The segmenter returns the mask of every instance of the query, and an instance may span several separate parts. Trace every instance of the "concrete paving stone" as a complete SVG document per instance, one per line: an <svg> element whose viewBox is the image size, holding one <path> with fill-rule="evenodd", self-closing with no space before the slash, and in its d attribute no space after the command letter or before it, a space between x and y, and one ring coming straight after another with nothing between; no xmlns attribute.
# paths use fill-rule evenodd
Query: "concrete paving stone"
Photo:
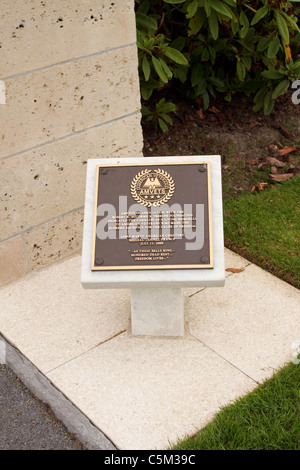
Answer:
<svg viewBox="0 0 300 470"><path fill-rule="evenodd" d="M36 366L48 371L127 328L130 320L130 292L126 289L111 289L103 290L83 289L80 282L81 256L76 255L39 272L27 276L1 290L0 330L15 343L27 357L31 357ZM237 267L242 267L246 263L239 256L225 250L226 266ZM184 289L185 297L199 291L199 288Z"/></svg>
<svg viewBox="0 0 300 470"><path fill-rule="evenodd" d="M126 332L49 373L48 378L74 402L101 430L120 450L150 450L167 448L170 442L174 442L188 434L193 434L207 423L219 409L223 405L250 391L256 386L254 382L199 342L191 338L179 339L153 338L145 337L141 338L133 337Z"/></svg>
<svg viewBox="0 0 300 470"><path fill-rule="evenodd" d="M243 258L237 254L226 248L224 248L225 266L225 270L230 269L230 268L244 270L250 263L249 261ZM194 295L199 292L206 288L200 287L195 288L191 287L193 288L185 288L185 294L186 296L190 296ZM231 275L233 273L229 271L225 271L225 274L226 278Z"/></svg>
<svg viewBox="0 0 300 470"><path fill-rule="evenodd" d="M0 331L28 357L44 373L68 361L118 333L128 328L130 313L130 292L126 290L104 290L100 296L98 291L85 291L80 285L80 256L75 256L42 271L34 273L0 291L1 304L0 315Z"/></svg>
<svg viewBox="0 0 300 470"><path fill-rule="evenodd" d="M300 339L300 291L251 263L244 271L227 277L225 288L221 290L215 289L206 289L190 298L188 307L190 333L195 337L249 375L255 380L261 382L270 377L275 369L286 361L291 360L291 344L296 340Z"/></svg>

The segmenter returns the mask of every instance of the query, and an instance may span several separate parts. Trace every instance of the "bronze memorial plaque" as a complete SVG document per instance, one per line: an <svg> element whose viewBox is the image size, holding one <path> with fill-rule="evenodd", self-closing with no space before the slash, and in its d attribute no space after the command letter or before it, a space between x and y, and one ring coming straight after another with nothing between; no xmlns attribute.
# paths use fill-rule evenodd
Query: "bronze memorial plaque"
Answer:
<svg viewBox="0 0 300 470"><path fill-rule="evenodd" d="M145 157L145 164L106 164L97 166L93 239L92 270L188 269L213 268L211 193L211 175L209 162L197 163L193 162L167 163L156 164L148 163Z"/></svg>

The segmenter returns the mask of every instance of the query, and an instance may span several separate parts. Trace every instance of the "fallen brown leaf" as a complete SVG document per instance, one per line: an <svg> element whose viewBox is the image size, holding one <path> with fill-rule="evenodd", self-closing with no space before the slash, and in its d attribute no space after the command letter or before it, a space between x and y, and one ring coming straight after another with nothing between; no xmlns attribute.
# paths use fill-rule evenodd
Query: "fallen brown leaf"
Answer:
<svg viewBox="0 0 300 470"><path fill-rule="evenodd" d="M246 157L246 163L252 165L258 164L259 161L257 157Z"/></svg>
<svg viewBox="0 0 300 470"><path fill-rule="evenodd" d="M286 43L284 44L285 48L285 53L287 61L287 63L290 63L292 59L292 55L290 46L288 46L290 45Z"/></svg>
<svg viewBox="0 0 300 470"><path fill-rule="evenodd" d="M281 149L280 148L279 152L281 155L285 155L292 152L297 150L297 148L290 147L286 147Z"/></svg>
<svg viewBox="0 0 300 470"><path fill-rule="evenodd" d="M214 106L213 106L210 108L208 109L215 114L220 113L220 110L218 109Z"/></svg>
<svg viewBox="0 0 300 470"><path fill-rule="evenodd" d="M271 173L273 174L277 174L278 172L278 170L276 166L274 165L272 165L271 168Z"/></svg>
<svg viewBox="0 0 300 470"><path fill-rule="evenodd" d="M204 120L206 116L205 115L202 108L200 108L200 109L196 111L198 115L200 118L200 119Z"/></svg>
<svg viewBox="0 0 300 470"><path fill-rule="evenodd" d="M292 137L291 133L285 128L282 126L281 125L280 129L283 135L287 138L291 139Z"/></svg>
<svg viewBox="0 0 300 470"><path fill-rule="evenodd" d="M268 185L268 183L266 182L259 182L257 183L252 187L251 192L256 191L254 190L260 191L264 190Z"/></svg>
<svg viewBox="0 0 300 470"><path fill-rule="evenodd" d="M271 174L270 177L273 181L279 182L283 182L288 180L292 178L295 175L292 173L287 173L283 174Z"/></svg>
<svg viewBox="0 0 300 470"><path fill-rule="evenodd" d="M260 123L256 121L252 121L249 126L250 130L251 129L257 126L258 125L262 125Z"/></svg>
<svg viewBox="0 0 300 470"><path fill-rule="evenodd" d="M286 163L279 160L274 157L267 157L266 159L269 164L274 165L279 167L283 167L287 164Z"/></svg>
<svg viewBox="0 0 300 470"><path fill-rule="evenodd" d="M239 273L245 270L243 268L241 269L231 268L227 268L226 271L229 272L235 273Z"/></svg>

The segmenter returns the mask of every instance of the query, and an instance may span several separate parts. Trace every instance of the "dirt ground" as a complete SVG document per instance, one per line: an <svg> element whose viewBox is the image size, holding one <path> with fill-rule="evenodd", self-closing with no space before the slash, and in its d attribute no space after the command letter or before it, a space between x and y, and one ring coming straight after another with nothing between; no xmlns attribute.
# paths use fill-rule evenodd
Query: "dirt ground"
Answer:
<svg viewBox="0 0 300 470"><path fill-rule="evenodd" d="M157 98L165 97L167 101L171 101L176 104L176 112L171 114L174 125L169 127L169 131L165 133L153 126L153 122L143 122L144 142L144 156L150 156L213 155L218 153L222 158L222 174L223 198L234 197L245 191L263 190L268 185L279 184L300 172L300 105L293 104L290 93L278 99L271 116L264 116L263 112L254 113L252 109L253 105L252 99L245 96L236 95L231 103L226 102L220 98L211 103L210 109L204 113L200 101L190 101L179 95L173 90L165 90L157 94ZM154 102L148 101L145 105L154 110Z"/></svg>

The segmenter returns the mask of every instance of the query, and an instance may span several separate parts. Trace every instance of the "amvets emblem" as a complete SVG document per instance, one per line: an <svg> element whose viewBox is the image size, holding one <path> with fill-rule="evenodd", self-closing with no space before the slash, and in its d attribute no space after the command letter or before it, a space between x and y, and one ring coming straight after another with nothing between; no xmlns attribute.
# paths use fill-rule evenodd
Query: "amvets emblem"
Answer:
<svg viewBox="0 0 300 470"><path fill-rule="evenodd" d="M175 189L175 184L171 175L162 169L154 169L156 170L145 169L138 173L133 179L131 185L131 195L138 203L147 207L154 206L159 206L165 203L173 196Z"/></svg>

